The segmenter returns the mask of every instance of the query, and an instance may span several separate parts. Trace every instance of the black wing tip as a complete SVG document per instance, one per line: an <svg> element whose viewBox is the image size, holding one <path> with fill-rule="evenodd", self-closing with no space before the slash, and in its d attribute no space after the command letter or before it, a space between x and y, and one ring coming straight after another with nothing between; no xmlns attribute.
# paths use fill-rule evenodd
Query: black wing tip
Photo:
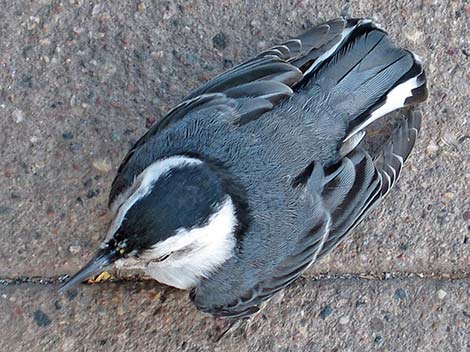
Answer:
<svg viewBox="0 0 470 352"><path fill-rule="evenodd" d="M384 144L381 150L377 155L374 160L377 170L381 175L383 180L382 184L381 195L383 198L389 192L399 178L404 164L410 155L416 142L421 126L422 116L420 112L414 109L411 109L406 112L406 117L402 119L399 125L392 134L388 142Z"/></svg>
<svg viewBox="0 0 470 352"><path fill-rule="evenodd" d="M428 97L428 93L426 77L424 69L421 64L422 63L416 63L417 66L418 64L421 70L420 72L416 77L417 81L419 85L418 87L411 90L412 95L405 100L404 105L407 106L416 105L425 101Z"/></svg>
<svg viewBox="0 0 470 352"><path fill-rule="evenodd" d="M416 130L417 135L418 134L421 128L422 118L422 114L419 110L415 109L409 109L406 113L406 119L403 121L408 124L408 129L412 129Z"/></svg>

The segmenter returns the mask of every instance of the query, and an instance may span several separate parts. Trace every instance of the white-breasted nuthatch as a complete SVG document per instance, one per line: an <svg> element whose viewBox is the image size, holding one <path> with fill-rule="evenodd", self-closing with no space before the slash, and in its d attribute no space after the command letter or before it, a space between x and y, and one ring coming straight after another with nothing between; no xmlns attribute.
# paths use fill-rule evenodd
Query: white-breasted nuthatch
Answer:
<svg viewBox="0 0 470 352"><path fill-rule="evenodd" d="M123 162L112 185L109 204L114 217L106 237L97 253L88 264L61 288L66 289L113 264L121 268L138 268L160 282L182 289L191 289L190 297L199 309L217 316L240 317L257 312L260 304L293 282L308 267L339 244L393 186L413 146L420 127L421 115L411 110L377 155L372 156L358 145L364 135L364 128L377 119L394 110L419 103L427 98L426 79L420 60L410 52L393 45L384 32L368 20L339 18L315 27L293 39L274 47L214 78L192 93L155 125L136 143Z"/></svg>

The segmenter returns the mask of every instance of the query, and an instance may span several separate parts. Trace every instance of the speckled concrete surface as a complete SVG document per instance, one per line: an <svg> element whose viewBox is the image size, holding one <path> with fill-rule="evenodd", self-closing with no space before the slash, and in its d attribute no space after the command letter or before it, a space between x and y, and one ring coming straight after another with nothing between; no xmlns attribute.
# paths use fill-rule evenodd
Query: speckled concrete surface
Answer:
<svg viewBox="0 0 470 352"><path fill-rule="evenodd" d="M89 287L66 297L59 297L55 292L56 286L16 286L0 289L1 326L0 333L3 351L207 351L419 351L470 351L470 340L467 335L470 328L470 281L466 280L447 281L411 280L370 281L352 280L327 280L315 281L301 279L287 291L281 301L268 307L247 326L236 327L218 341L227 324L223 321L197 313L188 301L185 293L172 289L165 292L151 284L130 283Z"/></svg>
<svg viewBox="0 0 470 352"><path fill-rule="evenodd" d="M442 350L461 351L470 338L461 324L468 324L468 315L456 311L468 302L468 280L446 282L447 302L434 311L431 291L439 279L470 277L469 135L469 5L462 1L271 1L156 1L104 2L79 0L41 1L3 1L0 13L0 185L0 278L53 277L73 272L86 261L107 228L106 198L115 170L131 144L183 96L210 77L307 26L342 14L371 17L383 25L397 42L416 51L426 64L431 97L423 107L423 133L397 187L351 238L306 274L307 279L320 273L367 273L380 276L384 273L418 273L429 279L398 282L380 281L349 281L304 283L289 291L280 311L269 310L269 324L248 335L262 334L253 341L241 341L243 348L269 349L278 343L286 350L412 350L421 341L421 351L430 350L433 344L441 343ZM27 285L2 289L9 298L0 304L11 314L25 313L17 319L2 317L0 338L10 350L22 350L30 343L33 350L71 350L77 336L91 349L99 341L92 336L95 329L107 348L141 345L150 350L157 345L167 350L178 349L185 340L188 349L211 350L213 345L202 338L213 333L212 320L200 317L179 293L172 294L178 303L164 303L168 323L162 327L161 318L148 317L147 304L141 293L134 295L134 284L85 290L72 302L63 302L66 308L58 310L47 327L35 327L32 312L57 300L52 287ZM369 320L383 315L380 306L368 305L359 325L340 324L317 318L321 305L334 304L337 292L350 296L372 288L378 303L405 308L402 322L399 318L384 326L383 343L374 344L375 334ZM411 302L399 303L387 292L400 287L417 293ZM155 323L154 334L147 330L142 341L132 339L145 319L146 328ZM299 303L316 316L315 320L300 317ZM123 312L119 328L113 329L116 312ZM100 317L87 326L86 319L95 311ZM107 308L99 311L103 301L121 296L108 304ZM345 298L344 310L355 309L353 303ZM236 340L228 339L223 346L236 346ZM417 318L422 314L428 318L424 323ZM21 331L23 346L16 342ZM293 332L298 327L305 335ZM11 294L18 302L10 303ZM53 337L50 331L61 331ZM329 292L324 297L320 288Z"/></svg>

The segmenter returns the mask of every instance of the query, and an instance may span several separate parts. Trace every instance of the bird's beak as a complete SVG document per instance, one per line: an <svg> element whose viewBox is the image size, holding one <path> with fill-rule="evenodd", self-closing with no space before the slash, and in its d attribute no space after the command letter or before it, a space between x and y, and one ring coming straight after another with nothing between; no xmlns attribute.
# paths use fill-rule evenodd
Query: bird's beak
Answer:
<svg viewBox="0 0 470 352"><path fill-rule="evenodd" d="M117 256L115 251L111 251L107 248L100 250L85 266L67 281L58 289L59 293L63 293L67 290L91 276L93 276L101 272L105 268L110 265L117 260Z"/></svg>

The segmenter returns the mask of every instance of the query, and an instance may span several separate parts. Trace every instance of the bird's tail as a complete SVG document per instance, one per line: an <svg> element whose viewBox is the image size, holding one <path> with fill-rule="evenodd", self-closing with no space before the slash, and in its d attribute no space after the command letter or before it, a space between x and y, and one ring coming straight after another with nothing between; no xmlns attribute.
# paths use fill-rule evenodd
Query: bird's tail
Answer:
<svg viewBox="0 0 470 352"><path fill-rule="evenodd" d="M345 139L347 139L380 117L394 110L424 101L427 97L426 78L420 59L409 51L395 46L390 40L385 32L368 20L349 19L343 29L340 29L336 35L341 39L336 44L308 65L310 53L297 62L292 62L305 72L305 77L299 86L310 91L309 95L316 96L323 94L328 97L328 105L337 111L339 116L347 120L347 131ZM318 57L318 52L312 54Z"/></svg>

